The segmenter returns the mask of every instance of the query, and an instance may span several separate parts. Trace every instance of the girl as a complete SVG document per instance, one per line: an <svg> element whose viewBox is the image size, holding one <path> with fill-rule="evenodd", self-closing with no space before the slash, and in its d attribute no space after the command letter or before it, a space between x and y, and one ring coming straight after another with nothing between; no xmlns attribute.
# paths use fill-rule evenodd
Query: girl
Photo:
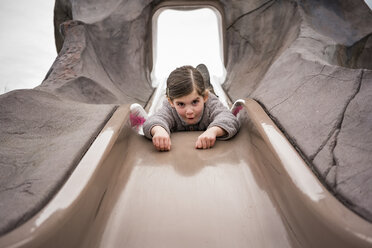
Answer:
<svg viewBox="0 0 372 248"><path fill-rule="evenodd" d="M206 86L207 83L205 79L208 72L205 66L198 65L198 70L191 66L183 66L172 71L167 80L166 94L167 98L163 103L162 108L156 113L148 118L143 125L143 129L144 135L151 140L158 151L167 151L171 149L171 144L170 133L177 131L204 131L198 138L195 144L195 148L202 149L207 149L213 147L217 138L221 140L225 140L229 139L235 135L239 128L239 121L219 100L214 94L210 93ZM201 74L200 69L205 70ZM209 75L207 80L209 81Z"/></svg>

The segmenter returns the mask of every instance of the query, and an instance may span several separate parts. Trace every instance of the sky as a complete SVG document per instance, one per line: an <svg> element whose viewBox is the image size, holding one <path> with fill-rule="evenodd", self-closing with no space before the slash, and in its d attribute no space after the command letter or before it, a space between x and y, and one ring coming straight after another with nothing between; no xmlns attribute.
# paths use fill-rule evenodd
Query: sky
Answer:
<svg viewBox="0 0 372 248"><path fill-rule="evenodd" d="M57 56L54 40L53 14L54 0L0 0L0 90L0 94L16 89L29 88L33 88L40 84Z"/></svg>
<svg viewBox="0 0 372 248"><path fill-rule="evenodd" d="M220 45L220 36L218 27L218 21L216 13L209 8L201 8L203 9L183 11L167 9L161 12L158 18L157 36L155 36L157 39L157 47L153 47L156 52L154 59L153 85L156 85L157 81L162 80L168 76L171 71L180 66L185 65L191 65L195 67L200 63L204 63L208 68L212 77L225 77L225 69L223 65L223 57Z"/></svg>
<svg viewBox="0 0 372 248"><path fill-rule="evenodd" d="M53 16L54 0L0 0L0 94L16 89L33 88L40 84L57 56L54 40ZM205 8L197 10L182 12L174 10L166 10L161 13L158 20L158 44L163 44L157 48L157 60L154 68L159 71L153 73L154 85L168 75L175 67L187 64L195 66L200 63L205 63L209 68L212 80L219 77L223 80L225 72L222 64L219 43L219 35L217 25L217 17L212 10ZM186 23L195 25L201 29L191 30ZM367 4L372 8L372 0L366 0ZM187 46L180 46L181 42L186 42Z"/></svg>
<svg viewBox="0 0 372 248"><path fill-rule="evenodd" d="M372 0L365 0L365 1L369 7L371 10L372 8Z"/></svg>

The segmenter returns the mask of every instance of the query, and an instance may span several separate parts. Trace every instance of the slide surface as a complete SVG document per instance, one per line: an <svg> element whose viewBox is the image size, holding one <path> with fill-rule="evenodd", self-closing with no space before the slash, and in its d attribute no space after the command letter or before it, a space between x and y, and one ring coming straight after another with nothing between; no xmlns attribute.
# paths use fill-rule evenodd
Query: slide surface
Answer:
<svg viewBox="0 0 372 248"><path fill-rule="evenodd" d="M372 235L372 225L351 212L333 197L319 182L286 139L256 102L247 99L245 109L240 117L242 124L241 131L230 141L218 141L212 149L198 150L193 147L200 132L181 132L172 134L172 147L170 152L157 152L150 141L134 132L129 126L129 106L123 106L118 109L97 138L67 182L56 196L40 213L20 227L0 239L0 247L190 247L371 247Z"/></svg>

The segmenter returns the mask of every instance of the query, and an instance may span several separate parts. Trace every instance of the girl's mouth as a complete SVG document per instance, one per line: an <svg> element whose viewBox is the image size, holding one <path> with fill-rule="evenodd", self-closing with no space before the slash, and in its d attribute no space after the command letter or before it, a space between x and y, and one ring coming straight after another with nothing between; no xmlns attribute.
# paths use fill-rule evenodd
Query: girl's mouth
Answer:
<svg viewBox="0 0 372 248"><path fill-rule="evenodd" d="M195 120L195 118L192 118L186 117L185 122L189 124L194 124Z"/></svg>

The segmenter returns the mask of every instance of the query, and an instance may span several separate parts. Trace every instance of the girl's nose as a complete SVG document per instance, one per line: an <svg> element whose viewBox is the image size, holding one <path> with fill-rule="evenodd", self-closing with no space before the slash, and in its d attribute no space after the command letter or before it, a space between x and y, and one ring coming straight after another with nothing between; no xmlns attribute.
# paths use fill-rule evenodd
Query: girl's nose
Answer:
<svg viewBox="0 0 372 248"><path fill-rule="evenodd" d="M191 107L190 107L186 109L186 114L189 115L193 114L193 111Z"/></svg>

